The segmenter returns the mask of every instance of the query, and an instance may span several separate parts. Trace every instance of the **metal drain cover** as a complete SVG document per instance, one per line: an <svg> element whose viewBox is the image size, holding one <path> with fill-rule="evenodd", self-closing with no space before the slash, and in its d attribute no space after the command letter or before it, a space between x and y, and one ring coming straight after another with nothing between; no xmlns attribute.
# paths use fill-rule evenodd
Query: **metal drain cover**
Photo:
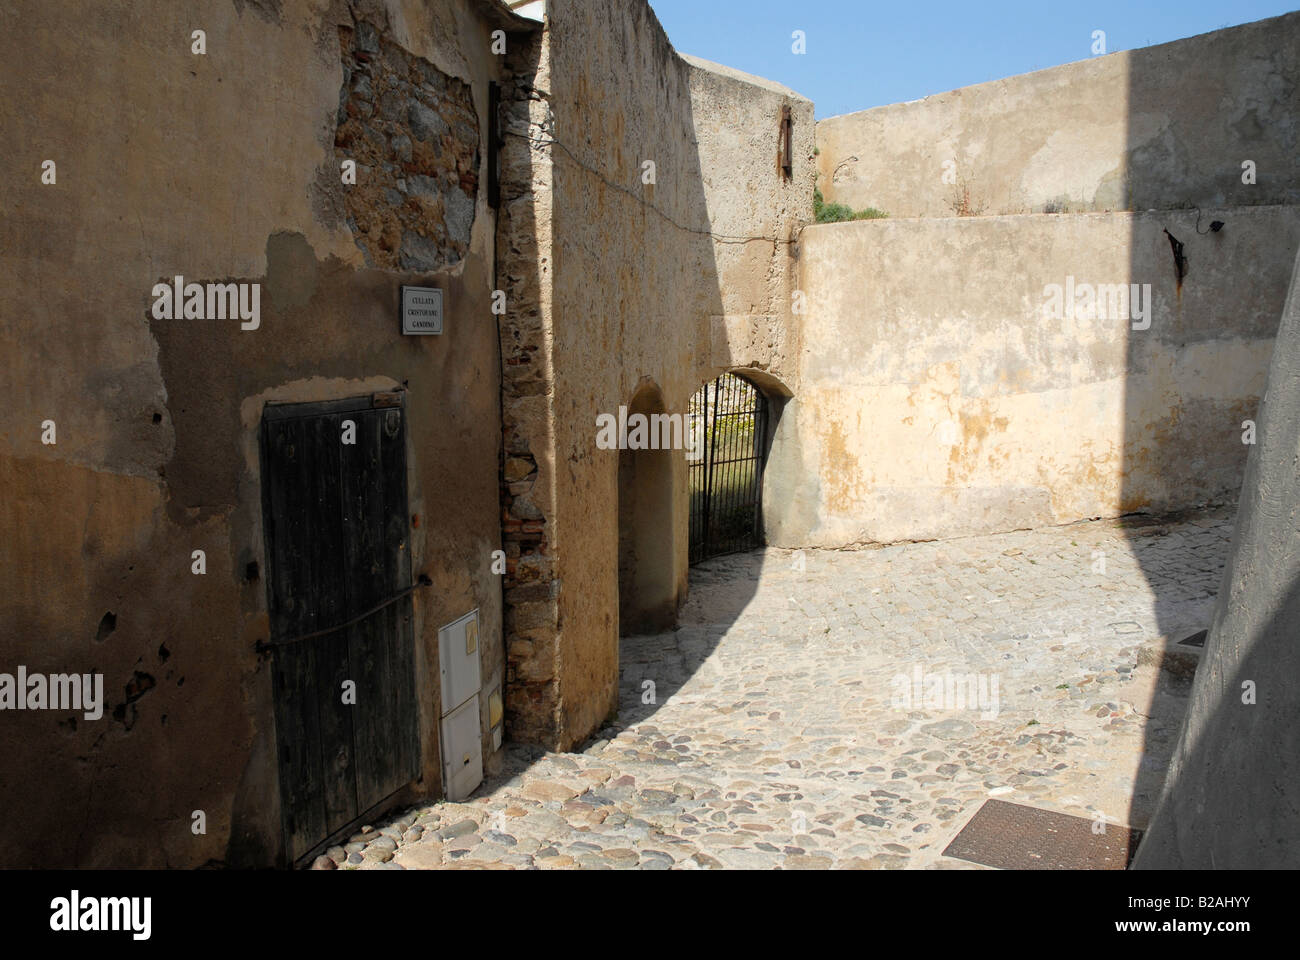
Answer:
<svg viewBox="0 0 1300 960"><path fill-rule="evenodd" d="M1093 833L1093 820L989 798L944 851L944 855L996 868L1017 870L1048 869L1125 870L1136 850L1142 831L1107 822L1104 834Z"/></svg>
<svg viewBox="0 0 1300 960"><path fill-rule="evenodd" d="M1192 647L1204 647L1205 642L1208 634L1208 630L1202 630L1180 641L1178 641L1179 645L1184 645Z"/></svg>

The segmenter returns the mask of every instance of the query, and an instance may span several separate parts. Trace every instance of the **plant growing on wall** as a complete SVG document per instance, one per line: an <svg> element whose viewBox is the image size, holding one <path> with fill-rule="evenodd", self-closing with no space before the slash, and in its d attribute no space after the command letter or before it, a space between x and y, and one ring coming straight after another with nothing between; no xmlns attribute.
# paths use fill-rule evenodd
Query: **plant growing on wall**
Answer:
<svg viewBox="0 0 1300 960"><path fill-rule="evenodd" d="M888 218L887 212L871 207L856 211L841 203L827 203L818 187L814 193L814 211L816 223L826 223Z"/></svg>
<svg viewBox="0 0 1300 960"><path fill-rule="evenodd" d="M971 181L963 174L958 171L949 202L950 206L956 216L961 217L977 216L982 214L987 206L987 202L972 196Z"/></svg>

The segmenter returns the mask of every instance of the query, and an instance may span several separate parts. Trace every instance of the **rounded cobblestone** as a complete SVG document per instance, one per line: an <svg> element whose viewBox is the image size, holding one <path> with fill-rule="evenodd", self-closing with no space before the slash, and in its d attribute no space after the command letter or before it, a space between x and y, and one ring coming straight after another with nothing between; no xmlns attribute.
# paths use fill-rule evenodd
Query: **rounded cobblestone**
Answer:
<svg viewBox="0 0 1300 960"><path fill-rule="evenodd" d="M398 814L322 858L348 867L567 869L981 869L941 852L989 796L1142 827L1159 790L1190 683L1171 672L1168 645L1208 624L1231 532L1231 511L1220 509L1148 533L1105 522L858 551L761 551L710 561L692 570L691 596L674 632L623 639L619 722L598 731L586 748L566 756L508 744L499 769L467 803L436 803ZM641 703L645 680L653 681L656 703Z"/></svg>

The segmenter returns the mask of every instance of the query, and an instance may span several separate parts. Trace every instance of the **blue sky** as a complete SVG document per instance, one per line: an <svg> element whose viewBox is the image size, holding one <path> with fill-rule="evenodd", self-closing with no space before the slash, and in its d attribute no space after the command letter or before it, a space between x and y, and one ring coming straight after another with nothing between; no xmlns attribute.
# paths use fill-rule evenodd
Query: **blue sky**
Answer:
<svg viewBox="0 0 1300 960"><path fill-rule="evenodd" d="M1094 30L1105 30L1107 52L1144 47L1296 10L1295 1L1245 0L1094 0L1073 3L1063 0L982 3L977 0L897 0L889 3L841 0L649 0L676 49L780 82L815 101L818 118L919 98L957 88L1091 57ZM791 34L797 29L806 32L807 54L800 56L791 53Z"/></svg>

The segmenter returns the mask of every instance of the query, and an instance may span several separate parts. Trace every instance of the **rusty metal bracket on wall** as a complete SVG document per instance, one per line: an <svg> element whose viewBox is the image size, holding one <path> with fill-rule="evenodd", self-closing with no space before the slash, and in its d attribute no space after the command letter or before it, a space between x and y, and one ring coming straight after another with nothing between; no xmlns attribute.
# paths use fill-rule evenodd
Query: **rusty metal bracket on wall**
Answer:
<svg viewBox="0 0 1300 960"><path fill-rule="evenodd" d="M1181 289L1183 281L1187 274L1188 261L1184 253L1184 244L1175 237L1165 228L1163 233L1168 237L1172 251L1175 265L1177 286Z"/></svg>
<svg viewBox="0 0 1300 960"><path fill-rule="evenodd" d="M782 107L779 132L778 163L782 176L786 179L791 179L793 175L793 161L792 152L793 148L792 133L793 123L791 107L787 104Z"/></svg>

